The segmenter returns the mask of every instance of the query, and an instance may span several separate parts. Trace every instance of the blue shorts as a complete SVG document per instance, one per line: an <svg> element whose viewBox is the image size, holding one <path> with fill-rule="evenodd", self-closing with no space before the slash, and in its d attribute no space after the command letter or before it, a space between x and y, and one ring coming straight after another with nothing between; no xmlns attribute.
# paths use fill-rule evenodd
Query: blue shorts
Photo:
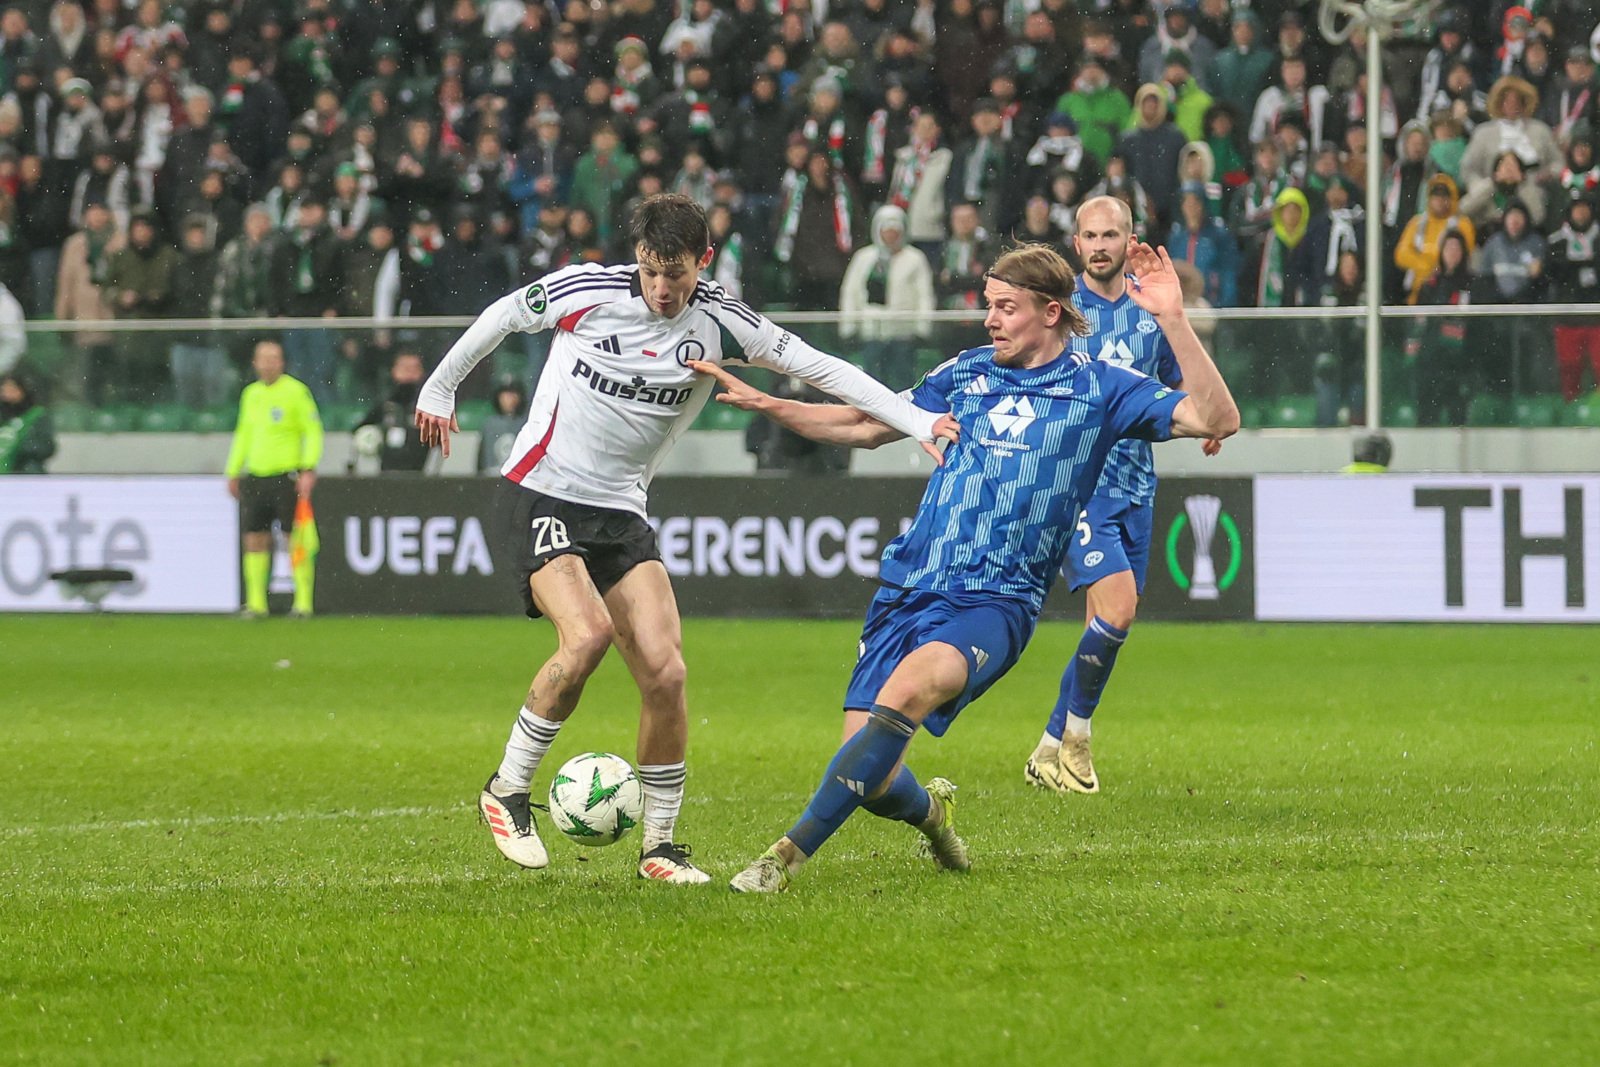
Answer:
<svg viewBox="0 0 1600 1067"><path fill-rule="evenodd" d="M1035 627L1037 616L1031 605L1011 598L973 594L958 597L944 593L882 586L869 607L859 647L859 656L843 702L846 710L869 710L877 701L878 694L900 662L914 650L933 641L948 643L961 651L967 661L969 673L965 690L957 697L936 709L922 725L933 735L942 736L962 709L988 690L1017 662Z"/></svg>
<svg viewBox="0 0 1600 1067"><path fill-rule="evenodd" d="M1098 495L1092 497L1071 540L1063 572L1073 592L1116 573L1132 570L1138 591L1142 595L1145 583L1153 521L1153 505Z"/></svg>

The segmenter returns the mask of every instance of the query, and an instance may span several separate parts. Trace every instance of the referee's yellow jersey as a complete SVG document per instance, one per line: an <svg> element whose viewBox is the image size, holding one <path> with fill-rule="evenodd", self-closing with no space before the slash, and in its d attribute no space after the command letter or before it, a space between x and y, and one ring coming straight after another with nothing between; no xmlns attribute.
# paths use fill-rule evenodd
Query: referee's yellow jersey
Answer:
<svg viewBox="0 0 1600 1067"><path fill-rule="evenodd" d="M226 468L226 476L231 479L242 474L259 477L269 477L297 471L314 469L320 460L323 448L323 429L315 402L308 388L300 381L285 373L270 385L258 381L246 386L241 395L239 415Z"/></svg>

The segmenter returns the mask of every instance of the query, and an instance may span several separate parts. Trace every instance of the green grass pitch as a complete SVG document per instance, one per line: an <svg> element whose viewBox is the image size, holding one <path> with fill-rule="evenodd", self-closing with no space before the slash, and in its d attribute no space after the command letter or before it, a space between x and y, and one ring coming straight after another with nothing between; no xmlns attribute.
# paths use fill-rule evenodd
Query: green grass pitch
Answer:
<svg viewBox="0 0 1600 1067"><path fill-rule="evenodd" d="M835 1064L1581 1064L1600 1058L1600 638L1592 628L1138 626L1095 723L1102 796L1067 799L1030 790L1021 777L1077 628L1044 625L1021 665L942 740L918 738L910 765L960 784L959 824L976 862L968 877L937 874L917 853L913 831L858 815L780 898L737 898L725 880L793 821L838 742L838 707L857 633L848 623L690 621L691 777L682 833L719 880L696 891L639 883L634 842L587 852L555 836L548 872L521 872L498 858L473 808L550 632L517 620L316 620L303 624L178 618L0 618L0 1064L565 1064L635 1062ZM636 697L612 656L539 776L541 790L562 758L596 747L631 756Z"/></svg>

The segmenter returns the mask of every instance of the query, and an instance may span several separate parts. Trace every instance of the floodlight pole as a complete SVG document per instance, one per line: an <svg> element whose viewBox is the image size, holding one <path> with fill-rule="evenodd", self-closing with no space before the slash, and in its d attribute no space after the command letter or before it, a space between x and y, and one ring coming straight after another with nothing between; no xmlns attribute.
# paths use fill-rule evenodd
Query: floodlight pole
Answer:
<svg viewBox="0 0 1600 1067"><path fill-rule="evenodd" d="M1318 24L1324 38L1335 45L1347 41L1356 26L1364 29L1366 36L1366 110L1367 154L1365 207L1366 321L1365 342L1366 424L1375 431L1382 425L1381 361L1382 283L1385 265L1383 260L1381 167L1383 146L1381 114L1382 38L1394 32L1402 21L1430 14L1442 0L1321 0Z"/></svg>
<svg viewBox="0 0 1600 1067"><path fill-rule="evenodd" d="M1366 122L1367 134L1365 231L1366 253L1365 407L1367 428L1377 430L1382 426L1381 363L1381 305L1384 268L1382 253L1381 204L1382 123L1381 118L1381 36L1377 19L1367 19L1366 24Z"/></svg>

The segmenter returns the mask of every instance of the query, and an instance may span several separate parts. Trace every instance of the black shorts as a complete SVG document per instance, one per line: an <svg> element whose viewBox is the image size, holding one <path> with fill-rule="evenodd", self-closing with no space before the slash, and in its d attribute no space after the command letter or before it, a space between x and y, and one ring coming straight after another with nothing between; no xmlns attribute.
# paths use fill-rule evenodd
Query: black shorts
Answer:
<svg viewBox="0 0 1600 1067"><path fill-rule="evenodd" d="M555 558L574 554L582 558L597 589L603 596L638 564L660 559L655 533L646 520L631 512L576 503L543 494L502 477L496 490L498 520L528 618L538 618L542 615L533 600L528 578Z"/></svg>
<svg viewBox="0 0 1600 1067"><path fill-rule="evenodd" d="M270 532L274 523L278 524L284 534L288 534L293 526L297 501L297 474L287 473L280 475L261 477L245 475L240 480L240 530L245 533L257 533Z"/></svg>

